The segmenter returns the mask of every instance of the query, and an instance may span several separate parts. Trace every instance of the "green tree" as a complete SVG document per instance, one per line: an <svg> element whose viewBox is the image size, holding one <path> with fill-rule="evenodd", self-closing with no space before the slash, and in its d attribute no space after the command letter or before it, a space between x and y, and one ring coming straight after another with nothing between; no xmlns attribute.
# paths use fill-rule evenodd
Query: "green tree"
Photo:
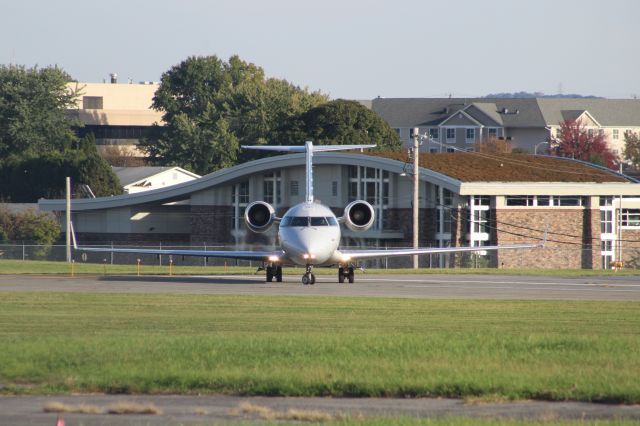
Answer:
<svg viewBox="0 0 640 426"><path fill-rule="evenodd" d="M60 234L60 226L53 216L49 214L37 212L32 209L17 213L13 213L5 208L0 207L0 241L28 241L34 243L48 246L54 243L58 238Z"/></svg>
<svg viewBox="0 0 640 426"><path fill-rule="evenodd" d="M631 131L627 131L624 136L625 144L624 155L626 159L632 163L635 168L640 168L640 137L638 133Z"/></svg>
<svg viewBox="0 0 640 426"><path fill-rule="evenodd" d="M97 195L113 195L121 192L118 180L106 162L98 155L92 134L82 139L76 135L81 122L72 118L68 111L76 106L78 91L69 89L67 83L72 80L67 73L56 67L28 69L22 66L0 66L0 199L16 202L33 202L42 197L64 196L65 176L71 176L76 184L88 184Z"/></svg>
<svg viewBox="0 0 640 426"><path fill-rule="evenodd" d="M163 74L160 86L154 97L153 108L163 112L164 125L154 125L149 134L139 145L154 163L166 165L179 165L200 174L205 174L237 163L240 144L269 143L274 129L280 126L284 120L309 108L326 101L326 96L298 88L283 80L265 79L263 69L234 56L226 63L215 56L202 57L190 57Z"/></svg>
<svg viewBox="0 0 640 426"><path fill-rule="evenodd" d="M334 145L351 144L376 144L378 150L389 150L396 151L401 148L401 141L396 131L392 129L384 119L358 102L345 100L335 100L310 109L292 118L283 126L279 130L277 138L281 144L300 144L307 140L311 140L316 144Z"/></svg>
<svg viewBox="0 0 640 426"><path fill-rule="evenodd" d="M0 67L0 158L6 158L11 155L21 156L70 149L78 140L75 129L80 125L78 121L70 117L66 110L75 106L77 92L69 90L66 84L70 81L69 75L57 67L39 68L28 69L22 66L4 66Z"/></svg>
<svg viewBox="0 0 640 426"><path fill-rule="evenodd" d="M121 194L122 189L118 180L108 164L101 158L97 152L93 138L89 137L81 140L78 148L67 150L63 152L51 152L38 155L32 155L21 157L12 157L0 163L0 197L6 201L19 202L35 202L40 198L64 198L65 178L70 175L75 188L85 184L89 186L96 196L105 196Z"/></svg>

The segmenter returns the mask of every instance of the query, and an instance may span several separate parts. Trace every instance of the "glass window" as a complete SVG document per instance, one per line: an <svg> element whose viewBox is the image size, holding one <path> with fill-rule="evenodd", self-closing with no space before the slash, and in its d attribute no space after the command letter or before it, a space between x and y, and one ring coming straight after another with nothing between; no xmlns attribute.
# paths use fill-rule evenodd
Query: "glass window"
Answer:
<svg viewBox="0 0 640 426"><path fill-rule="evenodd" d="M293 179L290 183L290 195L294 196L298 196L299 194L299 182L294 180Z"/></svg>
<svg viewBox="0 0 640 426"><path fill-rule="evenodd" d="M537 196L537 206L549 206L550 204L550 196Z"/></svg>
<svg viewBox="0 0 640 426"><path fill-rule="evenodd" d="M488 128L488 135L491 137L497 137L498 133L498 129L496 128Z"/></svg>
<svg viewBox="0 0 640 426"><path fill-rule="evenodd" d="M475 210L474 213L474 232L479 233L489 233L489 221L491 210Z"/></svg>
<svg viewBox="0 0 640 426"><path fill-rule="evenodd" d="M601 241L601 251L612 251L613 245L613 241L611 240L604 240L606 241Z"/></svg>
<svg viewBox="0 0 640 426"><path fill-rule="evenodd" d="M308 226L309 222L308 217L292 217L291 221L289 226L304 227Z"/></svg>
<svg viewBox="0 0 640 426"><path fill-rule="evenodd" d="M437 128L430 128L429 131L429 137L432 139L439 139L439 129Z"/></svg>
<svg viewBox="0 0 640 426"><path fill-rule="evenodd" d="M601 233L607 233L609 234L613 232L613 211L611 210L604 210L600 212L601 229Z"/></svg>
<svg viewBox="0 0 640 426"><path fill-rule="evenodd" d="M474 196L473 200L473 204L477 206L489 206L490 204L490 196Z"/></svg>
<svg viewBox="0 0 640 426"><path fill-rule="evenodd" d="M534 197L532 196L526 196L523 195L519 196L507 196L506 199L506 205L509 206L533 206L534 204Z"/></svg>
<svg viewBox="0 0 640 426"><path fill-rule="evenodd" d="M335 217L326 217L326 219L330 226L338 226L338 223Z"/></svg>
<svg viewBox="0 0 640 426"><path fill-rule="evenodd" d="M313 226L328 226L328 223L325 217L311 217L310 220L310 225Z"/></svg>
<svg viewBox="0 0 640 426"><path fill-rule="evenodd" d="M603 255L602 258L602 269L609 269L611 268L612 256L610 255Z"/></svg>
<svg viewBox="0 0 640 426"><path fill-rule="evenodd" d="M466 138L467 140L476 138L475 137L475 129L473 128L467 128L466 131Z"/></svg>
<svg viewBox="0 0 640 426"><path fill-rule="evenodd" d="M576 196L554 196L553 199L553 205L556 206L581 206L582 204L582 197Z"/></svg>
<svg viewBox="0 0 640 426"><path fill-rule="evenodd" d="M612 206L613 204L613 197L611 196L603 196L599 197L599 205L602 206Z"/></svg>
<svg viewBox="0 0 640 426"><path fill-rule="evenodd" d="M446 151L448 153L454 153L455 151L455 149L453 148L447 148Z"/></svg>
<svg viewBox="0 0 640 426"><path fill-rule="evenodd" d="M446 131L446 136L447 140L455 140L456 136L456 129L454 128L447 128Z"/></svg>
<svg viewBox="0 0 640 426"><path fill-rule="evenodd" d="M625 227L640 227L640 209L622 209L621 225Z"/></svg>
<svg viewBox="0 0 640 426"><path fill-rule="evenodd" d="M612 134L613 141L614 140L618 140L619 138L619 129L613 129Z"/></svg>

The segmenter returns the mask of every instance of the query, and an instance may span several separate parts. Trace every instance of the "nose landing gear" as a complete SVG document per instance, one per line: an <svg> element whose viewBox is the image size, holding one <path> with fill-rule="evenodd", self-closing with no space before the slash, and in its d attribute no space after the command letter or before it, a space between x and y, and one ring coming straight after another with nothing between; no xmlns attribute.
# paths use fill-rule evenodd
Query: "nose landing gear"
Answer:
<svg viewBox="0 0 640 426"><path fill-rule="evenodd" d="M306 271L304 275L302 277L302 284L305 285L311 285L315 284L316 280L315 276L312 272L312 265L307 264L309 265L306 265Z"/></svg>

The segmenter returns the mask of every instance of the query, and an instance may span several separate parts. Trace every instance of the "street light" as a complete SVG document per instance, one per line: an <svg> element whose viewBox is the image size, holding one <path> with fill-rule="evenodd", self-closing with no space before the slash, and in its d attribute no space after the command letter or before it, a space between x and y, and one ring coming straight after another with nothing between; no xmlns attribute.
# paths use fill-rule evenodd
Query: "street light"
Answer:
<svg viewBox="0 0 640 426"><path fill-rule="evenodd" d="M534 146L534 155L537 155L537 149L539 145L545 144L549 145L549 142L547 141L542 141L538 143Z"/></svg>

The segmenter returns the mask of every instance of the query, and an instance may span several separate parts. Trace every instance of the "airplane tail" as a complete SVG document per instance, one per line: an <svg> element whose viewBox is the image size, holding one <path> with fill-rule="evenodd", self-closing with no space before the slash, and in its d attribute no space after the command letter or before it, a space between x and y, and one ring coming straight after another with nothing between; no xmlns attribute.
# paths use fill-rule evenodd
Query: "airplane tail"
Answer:
<svg viewBox="0 0 640 426"><path fill-rule="evenodd" d="M314 146L311 141L306 141L305 145L289 146L252 145L243 145L242 149L249 149L269 151L292 152L302 153L303 151L306 155L306 202L311 204L314 200L313 191L313 177L312 162L313 152L322 152L346 150L353 150L371 148L375 147L375 144L365 145L324 145Z"/></svg>

